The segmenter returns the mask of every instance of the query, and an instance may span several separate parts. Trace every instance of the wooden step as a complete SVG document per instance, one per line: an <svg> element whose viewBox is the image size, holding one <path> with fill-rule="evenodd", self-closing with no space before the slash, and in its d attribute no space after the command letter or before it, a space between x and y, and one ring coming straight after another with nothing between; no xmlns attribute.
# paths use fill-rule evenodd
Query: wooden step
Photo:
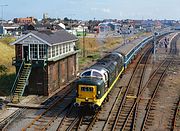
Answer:
<svg viewBox="0 0 180 131"><path fill-rule="evenodd" d="M19 94L23 91L17 91L16 89L15 93L19 93Z"/></svg>
<svg viewBox="0 0 180 131"><path fill-rule="evenodd" d="M16 89L16 91L22 91L24 89Z"/></svg>

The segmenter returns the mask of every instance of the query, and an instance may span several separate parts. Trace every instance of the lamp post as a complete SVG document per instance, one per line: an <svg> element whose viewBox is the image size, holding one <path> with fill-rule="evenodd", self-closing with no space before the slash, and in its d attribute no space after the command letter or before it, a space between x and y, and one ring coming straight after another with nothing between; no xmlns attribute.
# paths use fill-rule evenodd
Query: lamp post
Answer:
<svg viewBox="0 0 180 131"><path fill-rule="evenodd" d="M154 43L154 48L153 52L154 56L154 63L156 60L156 36L154 32L154 41L153 45Z"/></svg>
<svg viewBox="0 0 180 131"><path fill-rule="evenodd" d="M154 63L156 60L156 37L157 33L155 31L155 27L153 27L153 31L154 43L153 41L154 47L153 53L154 57Z"/></svg>
<svg viewBox="0 0 180 131"><path fill-rule="evenodd" d="M126 44L126 37L125 30L123 33L124 45Z"/></svg>
<svg viewBox="0 0 180 131"><path fill-rule="evenodd" d="M1 21L1 25L3 25L3 9L5 6L9 6L7 5L0 5L1 9L1 18L2 16Z"/></svg>
<svg viewBox="0 0 180 131"><path fill-rule="evenodd" d="M84 25L82 25L83 29L83 57L85 57L85 34Z"/></svg>

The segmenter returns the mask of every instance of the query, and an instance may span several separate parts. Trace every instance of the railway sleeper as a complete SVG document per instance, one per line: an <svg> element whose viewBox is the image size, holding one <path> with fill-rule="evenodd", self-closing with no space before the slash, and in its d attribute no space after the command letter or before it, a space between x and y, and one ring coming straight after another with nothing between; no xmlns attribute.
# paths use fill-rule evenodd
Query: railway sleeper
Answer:
<svg viewBox="0 0 180 131"><path fill-rule="evenodd" d="M100 118L96 119L97 121L95 122L100 121L106 121L108 119L104 118Z"/></svg>
<svg viewBox="0 0 180 131"><path fill-rule="evenodd" d="M35 122L37 123L32 124L36 126L42 126L40 127L45 126L49 123L47 122L48 123L40 122Z"/></svg>
<svg viewBox="0 0 180 131"><path fill-rule="evenodd" d="M148 126L144 126L144 127L143 131L147 131L145 130L150 128Z"/></svg>
<svg viewBox="0 0 180 131"><path fill-rule="evenodd" d="M148 117L148 120L153 121L154 119L154 117Z"/></svg>
<svg viewBox="0 0 180 131"><path fill-rule="evenodd" d="M34 129L37 130L43 130L43 128L38 126L34 126Z"/></svg>
<svg viewBox="0 0 180 131"><path fill-rule="evenodd" d="M150 119L154 118L154 115L152 114L150 114L146 117L149 119Z"/></svg>
<svg viewBox="0 0 180 131"><path fill-rule="evenodd" d="M152 126L153 125L152 121L150 122L146 122L147 127L148 126Z"/></svg>
<svg viewBox="0 0 180 131"><path fill-rule="evenodd" d="M127 114L121 114L119 118L123 118L123 119L127 118Z"/></svg>

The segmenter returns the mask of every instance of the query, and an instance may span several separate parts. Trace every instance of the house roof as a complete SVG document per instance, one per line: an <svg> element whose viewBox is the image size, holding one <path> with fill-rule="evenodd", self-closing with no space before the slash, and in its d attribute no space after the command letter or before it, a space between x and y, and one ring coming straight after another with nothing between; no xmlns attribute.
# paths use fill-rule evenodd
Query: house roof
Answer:
<svg viewBox="0 0 180 131"><path fill-rule="evenodd" d="M41 31L29 31L31 32L26 35L22 37L16 41L11 44L12 45L17 44L21 41L25 39L27 37L31 35L42 41L50 46L63 43L77 41L78 39L77 37L71 34L64 30L53 31L49 30L45 30Z"/></svg>
<svg viewBox="0 0 180 131"><path fill-rule="evenodd" d="M37 24L33 26L37 29L37 30L42 28L51 29L62 30L63 28L56 24Z"/></svg>

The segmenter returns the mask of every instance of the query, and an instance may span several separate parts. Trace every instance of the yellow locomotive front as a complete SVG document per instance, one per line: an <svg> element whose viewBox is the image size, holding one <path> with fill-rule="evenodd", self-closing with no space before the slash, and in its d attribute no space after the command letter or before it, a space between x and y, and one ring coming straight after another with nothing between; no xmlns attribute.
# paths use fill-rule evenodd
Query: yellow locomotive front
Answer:
<svg viewBox="0 0 180 131"><path fill-rule="evenodd" d="M76 90L77 88L76 92L77 96L76 99L75 106L90 106L94 108L97 108L101 106L102 102L101 98L102 98L104 91L101 91L102 87L104 87L104 81L102 79L98 78L90 77L92 78L88 77L83 77L85 78L82 78L77 81L76 82Z"/></svg>
<svg viewBox="0 0 180 131"><path fill-rule="evenodd" d="M86 85L79 85L78 88L78 96L79 94L78 98L84 100L88 102L90 101L93 102L96 98L96 86Z"/></svg>

